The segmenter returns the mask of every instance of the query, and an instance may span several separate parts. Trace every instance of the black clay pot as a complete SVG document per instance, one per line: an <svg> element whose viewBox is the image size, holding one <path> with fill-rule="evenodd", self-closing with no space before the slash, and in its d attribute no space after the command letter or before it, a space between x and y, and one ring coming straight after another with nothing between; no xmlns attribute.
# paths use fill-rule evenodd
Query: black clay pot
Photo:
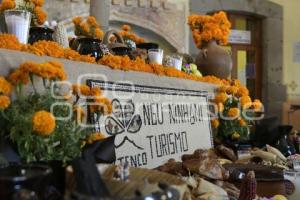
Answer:
<svg viewBox="0 0 300 200"><path fill-rule="evenodd" d="M31 27L30 30L29 36L28 43L32 44L40 40L54 41L53 40L53 36L54 30L50 29L51 28L41 27Z"/></svg>
<svg viewBox="0 0 300 200"><path fill-rule="evenodd" d="M139 43L141 44L137 44L136 47L140 49L147 49L145 50L154 49L158 49L159 47L159 45L155 43Z"/></svg>
<svg viewBox="0 0 300 200"><path fill-rule="evenodd" d="M287 157L295 154L296 152L295 148L292 142L292 141L289 140L288 136L292 130L293 128L292 126L288 125L282 125L278 127L280 135L280 137L278 141L276 146L283 154L283 155Z"/></svg>
<svg viewBox="0 0 300 200"><path fill-rule="evenodd" d="M11 200L18 199L45 199L45 192L46 194L49 182L49 177L51 177L52 172L51 168L44 165L11 165L7 167L0 169L0 199L13 199Z"/></svg>
<svg viewBox="0 0 300 200"><path fill-rule="evenodd" d="M115 55L121 56L125 56L126 55L131 56L131 51L132 49L128 47L116 47L112 48L112 50L113 51Z"/></svg>
<svg viewBox="0 0 300 200"><path fill-rule="evenodd" d="M96 58L96 60L97 60L103 57L104 53L102 49L102 47L101 40L97 39L89 38L79 38L72 42L72 46L71 48L77 51L82 55L90 55Z"/></svg>

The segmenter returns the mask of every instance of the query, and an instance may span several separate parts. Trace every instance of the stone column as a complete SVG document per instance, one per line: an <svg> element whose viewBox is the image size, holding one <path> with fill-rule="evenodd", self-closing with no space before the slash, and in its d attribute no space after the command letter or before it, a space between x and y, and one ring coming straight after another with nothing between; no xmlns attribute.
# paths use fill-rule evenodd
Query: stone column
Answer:
<svg viewBox="0 0 300 200"><path fill-rule="evenodd" d="M108 31L109 27L109 21L110 9L111 1L109 0L90 0L90 15L95 17L98 22L100 23L102 28L104 32Z"/></svg>

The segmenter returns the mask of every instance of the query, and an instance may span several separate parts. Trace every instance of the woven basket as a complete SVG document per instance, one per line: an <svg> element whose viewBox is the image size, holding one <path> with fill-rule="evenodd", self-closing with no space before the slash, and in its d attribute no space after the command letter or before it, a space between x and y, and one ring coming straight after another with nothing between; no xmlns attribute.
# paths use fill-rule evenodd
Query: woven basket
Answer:
<svg viewBox="0 0 300 200"><path fill-rule="evenodd" d="M147 169L141 168L130 168L130 172L129 181L126 182L117 180L113 177L116 167L115 165L107 165L99 164L98 168L101 174L102 178L106 185L111 195L116 198L134 198L137 190L141 192L143 195L147 195L159 190L158 183L162 182L167 184L178 190L182 199L188 199L189 191L187 187L186 182L180 179L179 177L165 173L154 170ZM66 178L67 190L72 192L75 187L75 183L74 178L72 174L72 170L69 166L67 169Z"/></svg>

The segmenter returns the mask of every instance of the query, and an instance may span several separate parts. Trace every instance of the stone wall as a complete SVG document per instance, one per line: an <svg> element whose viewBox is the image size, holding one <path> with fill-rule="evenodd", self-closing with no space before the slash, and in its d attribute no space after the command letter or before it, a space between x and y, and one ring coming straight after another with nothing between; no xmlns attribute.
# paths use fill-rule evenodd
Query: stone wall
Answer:
<svg viewBox="0 0 300 200"><path fill-rule="evenodd" d="M163 43L163 46L171 46L170 51L188 52L188 28L186 24L186 19L188 15L188 1L176 1L176 3L171 0L111 0L110 21L114 24L118 24L125 23L133 25L137 27L137 33L141 33L145 35L150 35L154 33L157 36L158 42ZM85 17L89 15L89 1L83 0L46 0L45 8L48 13L48 19L49 21L53 20L65 23L70 30L72 26L71 21L74 16L83 16Z"/></svg>

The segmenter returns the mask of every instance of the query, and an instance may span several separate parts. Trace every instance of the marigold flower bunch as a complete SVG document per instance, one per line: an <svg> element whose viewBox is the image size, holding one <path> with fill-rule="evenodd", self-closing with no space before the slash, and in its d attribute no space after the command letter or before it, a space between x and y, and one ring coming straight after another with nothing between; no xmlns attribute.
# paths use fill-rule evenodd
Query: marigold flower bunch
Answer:
<svg viewBox="0 0 300 200"><path fill-rule="evenodd" d="M2 0L2 3L0 5L0 11L2 11L16 8L16 4L15 0Z"/></svg>
<svg viewBox="0 0 300 200"><path fill-rule="evenodd" d="M103 96L102 97L102 92L100 88L96 87L95 88L91 88L88 86L84 84L73 84L72 87L72 94L76 96L76 103L81 97L86 98L90 105L89 106L90 112L100 115L105 114L103 115L111 114L112 110L112 106L111 101L107 98Z"/></svg>
<svg viewBox="0 0 300 200"><path fill-rule="evenodd" d="M188 20L188 24L190 27L195 43L198 48L202 48L205 43L207 43L212 40L216 40L219 44L224 45L228 44L228 37L230 33L231 24L230 23L225 12L221 11L211 16L207 15L193 15L189 16Z"/></svg>
<svg viewBox="0 0 300 200"><path fill-rule="evenodd" d="M16 4L15 0L3 0L1 4L0 5L0 11L2 11L12 9L25 10L32 13L32 19L31 24L35 26L42 25L43 25L46 20L47 16L46 12L42 9L42 7L44 4L44 0L24 0Z"/></svg>
<svg viewBox="0 0 300 200"><path fill-rule="evenodd" d="M1 96L2 94L6 95L10 95L12 90L12 86L4 77L0 77L0 92Z"/></svg>
<svg viewBox="0 0 300 200"><path fill-rule="evenodd" d="M35 25L43 25L45 22L47 18L47 13L43 10L41 6L42 6L43 2L40 0L35 0L35 1L33 0L32 2L34 6L32 13L33 15L33 21Z"/></svg>
<svg viewBox="0 0 300 200"><path fill-rule="evenodd" d="M74 32L76 36L84 36L92 38L101 39L102 41L104 34L104 33L100 26L100 25L93 16L89 16L86 20L84 20L80 17L77 17L73 18L73 23L75 28Z"/></svg>
<svg viewBox="0 0 300 200"><path fill-rule="evenodd" d="M244 86L237 80L232 80L220 86L217 90L215 95L214 102L216 106L215 110L218 117L213 119L211 122L212 127L217 131L216 138L219 140L223 140L223 142L234 141L244 141L248 140L250 135L249 126L252 122L251 117L257 112L261 112L263 104L256 98L253 102L249 94L248 89Z"/></svg>
<svg viewBox="0 0 300 200"><path fill-rule="evenodd" d="M0 48L3 48L8 49L21 51L23 47L23 45L21 44L16 36L11 34L0 34Z"/></svg>
<svg viewBox="0 0 300 200"><path fill-rule="evenodd" d="M223 80L213 76L208 76L200 77L192 74L188 74L182 71L177 70L174 68L170 67L166 67L162 65L156 64L148 64L143 60L139 58L135 59L137 60L132 60L127 56L106 55L98 61L98 63L104 65L108 66L113 69L117 69L127 71L138 71L142 72L151 73L161 76L166 76L179 78L192 80L201 82L205 82L219 85L228 84L230 83L226 80Z"/></svg>
<svg viewBox="0 0 300 200"><path fill-rule="evenodd" d="M19 154L22 160L26 162L47 161L57 160L65 163L79 156L82 151L82 143L90 144L104 138L100 133L93 133L95 128L82 126L87 112L84 107L88 108L89 103L85 105L78 101L81 97L97 106L94 111L98 116L108 114L112 112L112 106L110 100L103 96L100 88L91 88L85 85L72 85L71 92L66 99L62 93L61 88L52 83L58 80L66 80L67 77L62 63L55 61L51 61L40 63L29 61L23 63L8 76L8 79L0 76L0 113L1 111L0 120L5 126L4 128L8 130L6 137L15 143ZM37 80L33 76L42 77L45 90L36 89L34 83ZM31 82L33 87L33 92L22 93L23 85ZM17 95L15 100L11 102L8 96L11 94L13 85ZM48 81L52 86L47 85Z"/></svg>
<svg viewBox="0 0 300 200"><path fill-rule="evenodd" d="M95 58L89 55L81 55L76 51L73 50L69 48L64 48L57 43L53 41L48 41L43 40L36 42L32 45L27 45L26 48L23 48L23 51L27 52L32 53L39 56L48 56L58 58L65 58L71 60L85 62L92 63L96 63L96 62Z"/></svg>
<svg viewBox="0 0 300 200"><path fill-rule="evenodd" d="M24 51L40 56L48 56L58 58L64 58L65 55L64 48L57 43L53 41L50 41L40 40L31 45L27 45L27 49Z"/></svg>
<svg viewBox="0 0 300 200"><path fill-rule="evenodd" d="M31 80L33 83L33 79L32 76L35 75L40 77L45 80L52 81L60 80L62 81L67 79L67 76L61 63L53 61L41 63L37 63L29 61L19 65L21 66L10 74L8 79L13 85L26 84Z"/></svg>
<svg viewBox="0 0 300 200"><path fill-rule="evenodd" d="M10 105L11 104L10 99L8 96L4 95L0 95L0 111L2 111L8 108Z"/></svg>
<svg viewBox="0 0 300 200"><path fill-rule="evenodd" d="M132 29L131 26L127 25L123 25L122 27L122 31L119 32L120 36L122 36L124 40L128 39L133 41L137 44L139 44L145 42L145 40L137 35L133 32L132 33Z"/></svg>
<svg viewBox="0 0 300 200"><path fill-rule="evenodd" d="M12 87L10 83L3 77L0 77L0 111L2 111L8 108L10 104L10 100L8 96L6 95L10 95L10 94L12 90Z"/></svg>

